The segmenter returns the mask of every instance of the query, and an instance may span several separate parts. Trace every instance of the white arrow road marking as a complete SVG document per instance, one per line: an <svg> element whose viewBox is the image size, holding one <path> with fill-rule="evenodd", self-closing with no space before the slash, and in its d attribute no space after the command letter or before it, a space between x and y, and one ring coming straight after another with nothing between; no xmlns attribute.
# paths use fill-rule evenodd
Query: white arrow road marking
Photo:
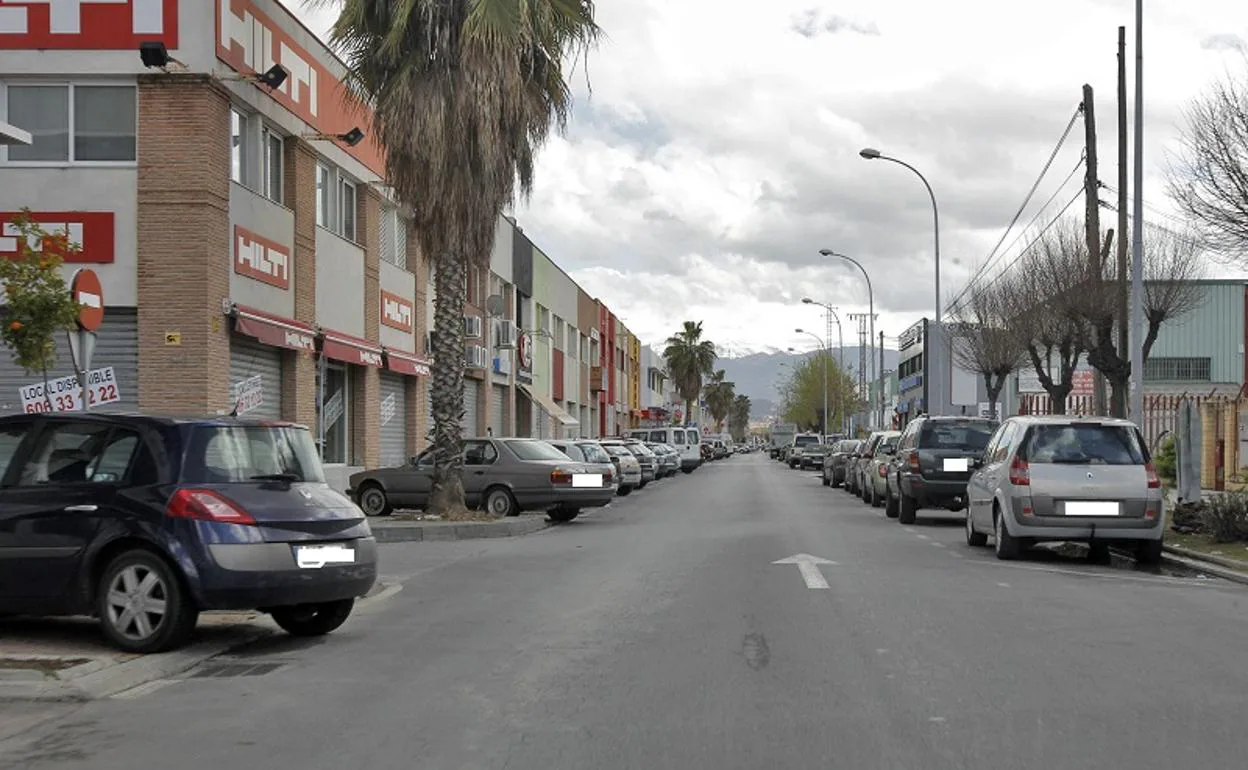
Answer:
<svg viewBox="0 0 1248 770"><path fill-rule="evenodd" d="M807 554L798 554L793 556L773 562L773 564L796 564L807 587L811 589L829 589L829 585L819 569L819 565L834 565L838 563Z"/></svg>

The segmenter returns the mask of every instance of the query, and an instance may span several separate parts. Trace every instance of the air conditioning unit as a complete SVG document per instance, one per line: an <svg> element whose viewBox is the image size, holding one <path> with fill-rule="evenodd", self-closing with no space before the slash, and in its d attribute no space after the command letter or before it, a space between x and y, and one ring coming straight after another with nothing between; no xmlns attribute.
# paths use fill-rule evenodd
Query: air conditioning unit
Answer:
<svg viewBox="0 0 1248 770"><path fill-rule="evenodd" d="M510 348L516 345L517 330L516 324L512 321L504 319L500 319L493 322L495 347L502 348Z"/></svg>
<svg viewBox="0 0 1248 770"><path fill-rule="evenodd" d="M480 338L482 335L482 320L479 316L467 315L464 318L465 336L471 338Z"/></svg>
<svg viewBox="0 0 1248 770"><path fill-rule="evenodd" d="M489 362L488 351L486 347L478 345L474 345L465 347L465 365L470 368L478 368L483 369L488 368Z"/></svg>

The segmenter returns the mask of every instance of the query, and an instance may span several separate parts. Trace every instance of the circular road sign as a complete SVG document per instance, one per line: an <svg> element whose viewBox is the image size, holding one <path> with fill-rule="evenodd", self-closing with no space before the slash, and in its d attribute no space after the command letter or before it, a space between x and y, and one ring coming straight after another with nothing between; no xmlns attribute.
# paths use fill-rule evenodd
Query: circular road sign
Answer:
<svg viewBox="0 0 1248 770"><path fill-rule="evenodd" d="M73 275L70 288L72 298L80 306L78 324L81 329L94 332L100 327L104 316L104 301L101 282L94 270L83 268L76 271Z"/></svg>
<svg viewBox="0 0 1248 770"><path fill-rule="evenodd" d="M519 367L522 369L531 369L532 365L532 339L529 332L522 332L519 336L517 342L517 350Z"/></svg>

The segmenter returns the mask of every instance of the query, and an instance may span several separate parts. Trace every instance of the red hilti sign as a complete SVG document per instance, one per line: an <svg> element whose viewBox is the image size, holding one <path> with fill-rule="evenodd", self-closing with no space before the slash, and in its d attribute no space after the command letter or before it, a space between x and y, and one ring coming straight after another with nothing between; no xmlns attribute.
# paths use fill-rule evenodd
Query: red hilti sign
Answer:
<svg viewBox="0 0 1248 770"><path fill-rule="evenodd" d="M111 212L35 212L28 215L30 220L41 228L46 235L45 239L28 239L28 246L36 252L43 251L51 239L64 234L70 244L76 244L79 250L73 253L61 255L67 263L111 264L115 259L115 215ZM19 216L19 212L0 212L0 257L14 257L19 254L21 233L13 222Z"/></svg>
<svg viewBox="0 0 1248 770"><path fill-rule="evenodd" d="M234 272L282 289L288 289L290 284L290 251L287 247L260 236L240 226L235 226L234 239Z"/></svg>
<svg viewBox="0 0 1248 770"><path fill-rule="evenodd" d="M398 295L382 290L380 294L381 310L381 324L410 334L414 327L414 304Z"/></svg>
<svg viewBox="0 0 1248 770"><path fill-rule="evenodd" d="M140 43L146 41L162 41L170 50L178 47L178 0L0 0L0 50L28 50L49 49L72 50L131 50L136 52Z"/></svg>

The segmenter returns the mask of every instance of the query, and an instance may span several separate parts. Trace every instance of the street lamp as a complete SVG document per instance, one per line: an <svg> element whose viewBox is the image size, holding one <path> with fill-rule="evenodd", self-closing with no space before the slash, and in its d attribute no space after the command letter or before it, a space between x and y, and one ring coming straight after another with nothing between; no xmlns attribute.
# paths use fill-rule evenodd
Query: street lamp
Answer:
<svg viewBox="0 0 1248 770"><path fill-rule="evenodd" d="M825 248L818 251L823 257L835 257L846 260L856 266L864 277L868 288L870 335L868 348L872 375L872 382L874 383L878 374L877 370L878 366L875 348L874 308L872 284L868 273L859 261L846 255ZM882 421L882 399L881 395L880 408ZM869 400L869 393L864 395Z"/></svg>
<svg viewBox="0 0 1248 770"><path fill-rule="evenodd" d="M935 295L934 326L940 327L942 312L941 308L939 214L937 201L931 186L923 174L914 167L904 161L883 154L876 148L863 148L858 155L867 160L886 160L902 166L914 173L921 180L927 191L932 204L934 228ZM939 385L934 389L938 391L930 400L939 405L943 405L943 394L938 392L943 388L945 363L941 361L941 373L932 379ZM932 405L928 403L927 407L930 414ZM943 410L944 406L937 406Z"/></svg>
<svg viewBox="0 0 1248 770"><path fill-rule="evenodd" d="M827 365L829 354L828 346L822 338L812 332L797 328L796 333L809 335L819 342L823 352L821 357L823 361L823 415L820 423L822 440L826 440L827 433L828 411L828 376Z"/></svg>
<svg viewBox="0 0 1248 770"><path fill-rule="evenodd" d="M819 306L825 310L826 326L826 334L829 344L831 337L831 322L835 320L838 333L838 363L841 373L845 374L843 339L843 329L837 313L834 307L828 304L816 301L808 297L804 297L801 301L805 304ZM841 431L847 433L847 417L845 413L843 393L838 387L838 392L841 396L838 408L842 418Z"/></svg>

